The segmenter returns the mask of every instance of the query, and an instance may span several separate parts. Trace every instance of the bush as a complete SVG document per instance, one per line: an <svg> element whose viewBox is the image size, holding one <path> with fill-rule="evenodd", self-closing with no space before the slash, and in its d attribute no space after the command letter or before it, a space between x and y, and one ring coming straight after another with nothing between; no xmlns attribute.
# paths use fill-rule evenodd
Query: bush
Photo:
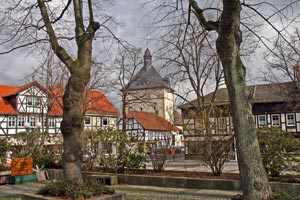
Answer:
<svg viewBox="0 0 300 200"><path fill-rule="evenodd" d="M299 141L294 138L291 133L287 133L278 127L264 127L258 129L257 133L260 146L260 150L262 154L263 163L266 170L267 174L273 177L278 177L282 171L290 167L293 163L297 163L296 158L292 153L286 153L287 150L291 151L295 151L299 146Z"/></svg>
<svg viewBox="0 0 300 200"><path fill-rule="evenodd" d="M0 139L0 171L6 171L7 169L7 168L3 166L3 162L5 159L5 155L7 151L11 150L12 147L9 144L6 139Z"/></svg>
<svg viewBox="0 0 300 200"><path fill-rule="evenodd" d="M144 169L146 158L141 147L141 146L136 145L132 144L127 144L127 146L123 146L121 145L117 146L117 156L111 155L107 156L109 157L103 159L103 165L105 169L106 170L110 172L127 173L140 173L142 168L143 169ZM121 152L123 153L118 153Z"/></svg>
<svg viewBox="0 0 300 200"><path fill-rule="evenodd" d="M18 154L14 154L14 157L18 158L25 157L32 157L33 159L33 165L34 167L37 165L40 167L44 166L46 168L61 168L61 166L58 162L57 164L57 159L54 153L46 149L28 148L27 149L17 153Z"/></svg>
<svg viewBox="0 0 300 200"><path fill-rule="evenodd" d="M89 198L95 196L99 196L105 194L113 194L114 190L105 187L105 185L97 180L97 179L90 177L86 176L83 178L84 182L82 185L73 184L71 181L67 180L62 180L55 182L53 182L39 189L37 193L41 195L69 198L74 199Z"/></svg>

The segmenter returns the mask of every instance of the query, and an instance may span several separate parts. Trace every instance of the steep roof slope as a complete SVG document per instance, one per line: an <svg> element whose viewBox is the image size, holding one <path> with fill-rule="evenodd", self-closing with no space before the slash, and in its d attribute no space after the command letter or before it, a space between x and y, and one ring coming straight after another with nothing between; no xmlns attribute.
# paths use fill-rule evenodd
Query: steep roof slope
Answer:
<svg viewBox="0 0 300 200"><path fill-rule="evenodd" d="M125 87L125 90L138 90L147 89L160 88L164 88L171 89L170 87L169 80L166 78L162 78L160 74L157 71L152 65L152 58L150 50L147 48L144 55L144 65L142 69L133 77L132 81L128 83Z"/></svg>
<svg viewBox="0 0 300 200"><path fill-rule="evenodd" d="M87 114L93 114L112 115L119 115L118 111L103 93L100 91L87 90L85 94L85 99L82 108ZM53 96L56 100L61 110L57 109L56 112L60 112L62 113L63 100L62 99L64 92L64 90L62 86L50 86L49 89L53 95Z"/></svg>
<svg viewBox="0 0 300 200"><path fill-rule="evenodd" d="M0 114L17 114L18 112L13 104L12 98L22 91L32 86L37 86L47 94L49 98L48 102L51 106L49 113L51 115L61 116L63 113L63 108L62 110L63 102L62 97L64 93L64 90L62 86L52 86L48 88L48 91L37 82L36 81L20 86L16 86L0 85ZM99 91L95 91L88 90L86 93L86 99L83 108L86 109L86 113L92 114L113 115L118 115L119 113L115 107L111 103L103 93Z"/></svg>
<svg viewBox="0 0 300 200"><path fill-rule="evenodd" d="M127 119L135 119L147 130L166 131L180 131L180 129L166 120L160 117L153 113L143 112L129 112L127 115Z"/></svg>
<svg viewBox="0 0 300 200"><path fill-rule="evenodd" d="M299 98L300 96L299 90L296 85L295 82L283 82L285 83L280 83L262 84L247 86L249 94L249 98L252 99L252 103L263 103L284 102L291 101L297 97ZM215 92L210 93L205 96L205 100L207 103L212 102L213 95L215 97L214 104L216 105L220 105L229 104L229 97L227 88L220 88L214 93ZM179 107L181 108L187 108L197 104L197 100L193 100L193 101L184 104Z"/></svg>

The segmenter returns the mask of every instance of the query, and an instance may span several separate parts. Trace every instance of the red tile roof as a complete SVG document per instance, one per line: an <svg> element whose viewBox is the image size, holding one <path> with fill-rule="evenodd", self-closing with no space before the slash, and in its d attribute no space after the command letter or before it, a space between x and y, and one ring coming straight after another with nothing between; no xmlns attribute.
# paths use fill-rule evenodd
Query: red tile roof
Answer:
<svg viewBox="0 0 300 200"><path fill-rule="evenodd" d="M117 110L111 103L103 93L99 91L94 91L88 90L86 93L86 98L85 102L86 108L85 106L86 112L86 113L93 114L101 113L102 114L115 115L119 115L119 113Z"/></svg>
<svg viewBox="0 0 300 200"><path fill-rule="evenodd" d="M13 91L19 90L18 89L18 87L14 86L0 85L0 114L16 114L17 112L11 103L5 98L2 97L10 96L8 95Z"/></svg>
<svg viewBox="0 0 300 200"><path fill-rule="evenodd" d="M91 114L113 115L119 115L119 113L116 109L102 92L98 91L87 90L85 96L84 104L82 107L85 111L86 113ZM60 111L62 115L62 110L63 102L62 97L64 93L64 90L62 86L52 86L48 88L49 92L53 94L54 98L57 100L57 103L53 105L53 109L51 109L50 113L54 115L59 115ZM61 110L58 109L60 108Z"/></svg>
<svg viewBox="0 0 300 200"><path fill-rule="evenodd" d="M61 86L50 86L47 91L44 87L42 87L37 81L30 83L18 87L14 86L0 85L0 114L17 114L17 111L9 100L9 96L14 96L16 95L25 89L30 87L30 86L34 85L38 87L46 92L54 98L53 104L49 113L51 115L61 116L64 113L62 108L63 102L62 98L64 91ZM85 101L87 106L86 109L86 113L92 114L113 115L118 115L119 113L116 108L112 105L103 93L99 91L87 91L86 94L87 100ZM51 97L50 99L49 98L51 104Z"/></svg>
<svg viewBox="0 0 300 200"><path fill-rule="evenodd" d="M144 129L148 130L167 131L180 131L180 129L166 120L160 117L154 113L142 112L129 112L127 115L127 119L131 119L133 118L139 122L144 128Z"/></svg>

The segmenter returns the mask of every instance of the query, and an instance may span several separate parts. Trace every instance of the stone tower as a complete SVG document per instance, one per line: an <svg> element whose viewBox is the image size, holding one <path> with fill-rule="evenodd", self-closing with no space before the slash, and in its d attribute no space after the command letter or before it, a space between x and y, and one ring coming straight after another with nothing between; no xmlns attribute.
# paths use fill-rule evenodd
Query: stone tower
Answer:
<svg viewBox="0 0 300 200"><path fill-rule="evenodd" d="M150 50L147 48L144 55L144 65L141 69L126 86L123 90L127 91L128 95L126 99L127 104L126 108L126 112L132 111L145 112L156 113L160 117L164 118L170 122L174 122L174 100L172 90L170 84L169 79L160 77L161 76L153 66L152 63L152 56Z"/></svg>

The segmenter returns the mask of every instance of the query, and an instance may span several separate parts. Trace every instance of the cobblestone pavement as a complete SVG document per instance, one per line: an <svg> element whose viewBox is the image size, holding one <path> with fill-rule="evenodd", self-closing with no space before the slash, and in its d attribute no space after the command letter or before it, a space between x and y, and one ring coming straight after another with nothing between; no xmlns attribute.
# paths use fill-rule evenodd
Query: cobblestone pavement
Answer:
<svg viewBox="0 0 300 200"><path fill-rule="evenodd" d="M233 196L237 195L237 191L228 191L208 190L198 190L184 189L170 188L166 188L138 186L127 186L129 185L124 186L120 185L115 187L116 192L122 192L126 193L126 200L230 200Z"/></svg>

